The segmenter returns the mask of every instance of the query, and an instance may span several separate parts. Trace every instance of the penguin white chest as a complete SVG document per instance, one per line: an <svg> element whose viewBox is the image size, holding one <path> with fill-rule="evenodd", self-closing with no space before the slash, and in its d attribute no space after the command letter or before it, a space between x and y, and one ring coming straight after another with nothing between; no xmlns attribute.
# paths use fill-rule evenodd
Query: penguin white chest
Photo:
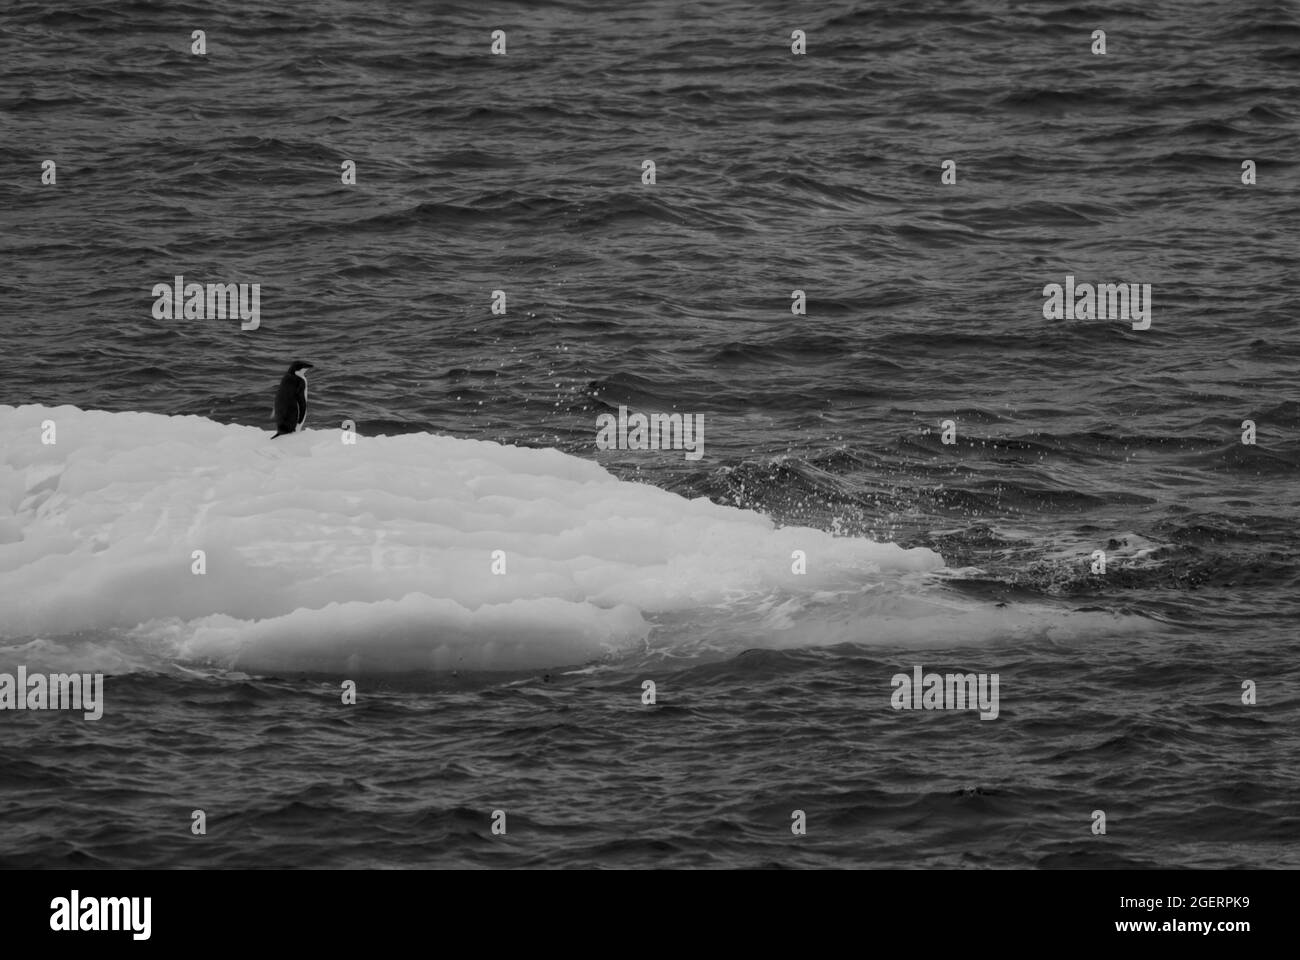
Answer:
<svg viewBox="0 0 1300 960"><path fill-rule="evenodd" d="M308 399L308 389L307 378L304 371L298 370L295 374L302 380L303 386L303 400L304 408L299 421L295 427L295 432L302 431L305 427L305 406Z"/></svg>

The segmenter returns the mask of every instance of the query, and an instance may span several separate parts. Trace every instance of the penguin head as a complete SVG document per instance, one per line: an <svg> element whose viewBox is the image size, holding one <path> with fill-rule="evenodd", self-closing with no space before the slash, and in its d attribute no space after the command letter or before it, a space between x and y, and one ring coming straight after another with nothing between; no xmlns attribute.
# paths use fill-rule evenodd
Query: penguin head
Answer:
<svg viewBox="0 0 1300 960"><path fill-rule="evenodd" d="M294 361L289 368L289 372L296 374L304 379L306 378L305 370L313 368L313 364L303 361Z"/></svg>

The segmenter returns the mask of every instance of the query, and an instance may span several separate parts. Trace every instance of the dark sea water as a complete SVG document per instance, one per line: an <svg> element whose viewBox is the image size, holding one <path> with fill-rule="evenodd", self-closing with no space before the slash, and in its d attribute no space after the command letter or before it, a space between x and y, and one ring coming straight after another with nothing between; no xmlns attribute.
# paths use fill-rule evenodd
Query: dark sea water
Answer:
<svg viewBox="0 0 1300 960"><path fill-rule="evenodd" d="M64 867L1300 867L1300 536L1300 322L1294 300L1300 248L1300 9L1282 2L596 3L8 3L0 9L0 403L193 416L268 429L272 390L289 359L312 360L310 428L354 420L361 435L432 433L559 450L599 462L620 477L822 530L937 551L947 565L937 591L996 611L1049 608L1124 629L947 632L894 644L864 621L853 639L711 646L689 616L647 616L654 630L636 651L543 669L366 674L357 705L340 711L338 676L306 669L265 674L211 661L160 664L108 676L105 718L0 712L0 865ZM1001 715L891 710L891 676L913 669L1000 674ZM704 414L706 454L595 450L596 417L619 408ZM226 320L155 320L151 287L178 274L199 282L260 282L261 328ZM1043 319L1044 285L1077 281L1152 284L1152 323ZM0 670L47 644L107 645L108 631L61 637L0 626ZM0 542L0 592L12 573L15 542ZM507 55L489 55L492 30L507 31ZM191 810L207 811L208 835L191 835ZM807 56L791 55L791 30L807 31ZM206 30L207 56L190 54L192 30ZM808 835L791 835L792 810L807 812ZM508 812L508 835L491 834L494 809ZM44 159L57 161L57 185L40 184ZM1109 552L1106 575L1089 572L1095 549ZM640 703L643 679L658 683L655 706ZM807 292L807 316L791 314L794 289ZM1107 55L1091 54L1093 30L1106 30ZM508 292L508 314L490 312L495 289ZM356 161L356 186L339 183L346 159ZM1242 160L1256 162L1258 183L1242 184ZM945 159L957 161L957 183L940 183Z"/></svg>

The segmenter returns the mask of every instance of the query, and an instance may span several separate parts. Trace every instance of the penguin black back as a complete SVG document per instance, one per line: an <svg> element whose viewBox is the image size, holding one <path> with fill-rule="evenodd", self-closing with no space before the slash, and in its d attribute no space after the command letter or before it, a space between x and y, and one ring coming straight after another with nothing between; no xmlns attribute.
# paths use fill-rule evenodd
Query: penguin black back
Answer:
<svg viewBox="0 0 1300 960"><path fill-rule="evenodd" d="M307 406L306 369L314 368L312 363L294 360L281 380L276 394L273 411L277 430L273 438L300 430L305 420Z"/></svg>

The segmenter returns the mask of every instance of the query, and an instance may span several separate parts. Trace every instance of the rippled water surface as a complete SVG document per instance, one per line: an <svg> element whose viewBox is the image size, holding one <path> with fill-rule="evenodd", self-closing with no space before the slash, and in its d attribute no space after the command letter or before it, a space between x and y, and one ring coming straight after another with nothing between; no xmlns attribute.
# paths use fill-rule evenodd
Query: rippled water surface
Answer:
<svg viewBox="0 0 1300 960"><path fill-rule="evenodd" d="M647 611L650 634L632 650L544 669L366 674L357 706L340 710L338 676L173 658L109 677L105 718L0 712L0 866L1297 866L1300 432L1300 328L1295 307L1300 16L1290 3L900 3L362 4L13 3L0 14L0 404L179 414L267 429L274 383L295 356L313 361L310 427L354 421L360 434L434 433L560 450L600 462L619 477L835 533L933 549L947 564L930 589L989 610L1045 609L1123 628L914 631L904 643L841 597L792 613L779 636L755 629L779 614L719 599L704 617ZM891 710L891 676L923 668L1001 675L1001 715ZM595 450L596 417L619 409L703 414L706 454ZM195 282L260 282L262 322L154 319L152 288L180 274ZM1151 284L1150 329L1115 320L1044 320L1043 287L1077 281ZM113 644L107 628L65 636L0 627L0 670L49 648ZM0 541L0 590L13 589L20 541ZM35 478L7 488L19 527ZM190 812L207 810L208 836L190 836ZM507 55L489 55L492 30L506 30ZM807 56L790 54L793 29L807 31ZM190 54L192 30L206 31L207 56ZM795 809L808 813L808 836L790 834ZM42 160L57 162L57 184L40 184ZM494 809L509 816L506 837L489 830ZM356 161L356 186L340 183L342 161ZM641 704L643 680L657 681L657 704ZM942 161L956 160L957 183L940 183ZM507 291L507 315L492 314L493 290ZM805 291L807 315L791 314L792 290ZM1095 29L1106 30L1107 55L1090 53ZM1107 811L1107 836L1090 832L1096 809ZM1242 160L1255 161L1258 183L1242 184Z"/></svg>

